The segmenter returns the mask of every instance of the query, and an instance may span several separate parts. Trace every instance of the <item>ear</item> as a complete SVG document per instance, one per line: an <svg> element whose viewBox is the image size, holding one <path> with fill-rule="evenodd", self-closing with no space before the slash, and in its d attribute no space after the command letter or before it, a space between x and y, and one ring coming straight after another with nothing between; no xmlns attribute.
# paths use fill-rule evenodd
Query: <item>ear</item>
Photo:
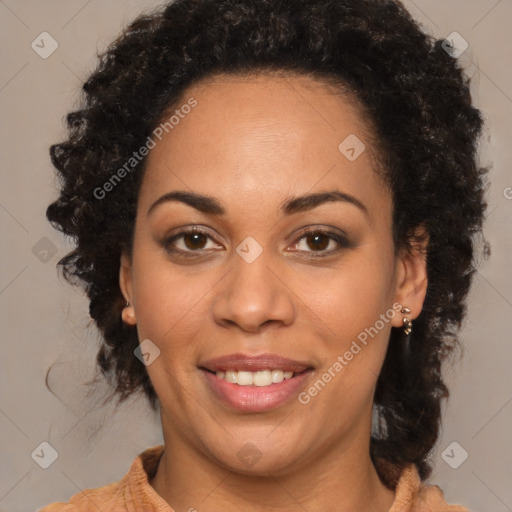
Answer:
<svg viewBox="0 0 512 512"><path fill-rule="evenodd" d="M136 323L135 313L133 301L132 274L132 266L130 258L125 251L122 251L120 259L119 282L121 291L126 301L130 303L122 309L122 320L129 325L135 325Z"/></svg>
<svg viewBox="0 0 512 512"><path fill-rule="evenodd" d="M419 316L423 306L427 290L428 280L427 276L426 253L429 238L428 234L423 226L419 226L415 230L409 246L402 249L399 254L397 263L396 276L396 284L395 301L403 307L409 308L411 312L407 314L395 315L392 321L392 326L400 328L403 326L403 318L406 317L412 320Z"/></svg>

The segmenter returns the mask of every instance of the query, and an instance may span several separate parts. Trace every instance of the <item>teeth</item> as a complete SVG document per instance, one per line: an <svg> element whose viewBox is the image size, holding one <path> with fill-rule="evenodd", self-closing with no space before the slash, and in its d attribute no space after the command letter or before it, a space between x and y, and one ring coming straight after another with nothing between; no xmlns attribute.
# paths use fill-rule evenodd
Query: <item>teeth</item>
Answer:
<svg viewBox="0 0 512 512"><path fill-rule="evenodd" d="M286 379L289 379L293 377L293 371L285 371L276 369L274 370L264 370L255 372L243 371L237 371L227 370L226 372L220 371L216 371L216 376L225 380L228 382L244 386L256 385L254 386L264 387L279 383Z"/></svg>
<svg viewBox="0 0 512 512"><path fill-rule="evenodd" d="M239 371L236 375L236 383L240 385L252 385L253 383L253 373L251 372L243 371Z"/></svg>
<svg viewBox="0 0 512 512"><path fill-rule="evenodd" d="M237 383L237 372L232 371L228 370L225 375L225 380L231 383Z"/></svg>
<svg viewBox="0 0 512 512"><path fill-rule="evenodd" d="M271 375L272 383L279 383L283 381L284 379L284 372L281 370L272 370Z"/></svg>

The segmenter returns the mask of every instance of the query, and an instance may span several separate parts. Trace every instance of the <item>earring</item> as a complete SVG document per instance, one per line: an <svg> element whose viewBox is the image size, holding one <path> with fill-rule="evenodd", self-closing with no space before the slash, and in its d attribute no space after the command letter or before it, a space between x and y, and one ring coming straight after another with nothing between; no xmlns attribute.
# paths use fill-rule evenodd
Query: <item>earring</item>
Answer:
<svg viewBox="0 0 512 512"><path fill-rule="evenodd" d="M127 301L121 312L121 317L123 322L130 325L135 325L135 318L134 313L132 310L128 309L130 305L129 301Z"/></svg>
<svg viewBox="0 0 512 512"><path fill-rule="evenodd" d="M403 329L405 334L408 335L411 333L412 329L412 321L404 316L403 321ZM407 307L403 307L401 311L401 313L406 314L410 314L411 310Z"/></svg>

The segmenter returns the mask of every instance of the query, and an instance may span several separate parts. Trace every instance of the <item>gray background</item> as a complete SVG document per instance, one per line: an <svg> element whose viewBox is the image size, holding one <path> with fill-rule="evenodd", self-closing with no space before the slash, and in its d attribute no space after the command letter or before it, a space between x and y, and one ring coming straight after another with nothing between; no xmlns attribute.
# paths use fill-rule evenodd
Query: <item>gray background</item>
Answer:
<svg viewBox="0 0 512 512"><path fill-rule="evenodd" d="M96 65L95 57L119 32L120 28L141 12L161 4L155 1L89 0L0 0L1 75L0 80L2 180L0 195L1 254L0 277L0 307L3 356L0 361L0 430L1 434L0 512L32 511L54 501L67 501L72 494L119 480L126 473L134 457L144 449L162 442L158 416L139 398L133 397L114 413L113 406L100 405L108 389L103 383L95 388L83 385L95 375L94 360L100 338L88 319L88 303L78 288L72 288L56 275L55 264L72 246L45 221L45 208L56 196L54 173L48 157L48 146L65 136L63 117L78 104L80 85ZM493 164L485 235L492 245L492 256L477 273L469 302L469 314L463 330L464 356L445 370L452 395L445 409L443 432L434 454L435 470L430 482L441 486L449 502L460 502L475 511L512 512L512 398L510 329L512 313L512 175L511 171L512 95L511 37L512 0L409 0L404 3L429 32L442 39L457 30L470 44L460 59L474 79L473 94L477 106L483 110L487 124L481 152L483 165ZM42 469L30 455L43 441L49 442L59 455L49 469ZM55 53L43 60L30 45L45 30L59 43ZM455 470L441 457L444 451L453 465L462 460L464 448L469 457ZM53 364L49 380L55 396L46 389L44 380L47 368Z"/></svg>

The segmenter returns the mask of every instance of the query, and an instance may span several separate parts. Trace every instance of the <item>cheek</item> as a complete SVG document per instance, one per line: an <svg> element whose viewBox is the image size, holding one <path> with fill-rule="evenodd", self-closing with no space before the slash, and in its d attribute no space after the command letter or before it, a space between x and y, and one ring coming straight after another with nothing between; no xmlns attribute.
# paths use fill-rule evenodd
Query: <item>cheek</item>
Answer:
<svg viewBox="0 0 512 512"><path fill-rule="evenodd" d="M316 378L329 380L324 393L322 383L308 389L303 397L320 415L322 411L343 423L346 414L355 415L364 410L372 400L373 391L386 353L391 326L391 319L397 314L393 307L393 266L392 253L379 253L369 245L345 260L336 272L314 280L307 280L298 295L308 298L306 304L315 314L317 321L317 339L321 339L322 367ZM324 399L317 400L313 397L321 393ZM315 292L310 291L313 283Z"/></svg>
<svg viewBox="0 0 512 512"><path fill-rule="evenodd" d="M202 309L206 305L208 293L212 288L214 283L208 280L206 273L203 280L193 272L192 267L186 271L177 269L173 270L173 265L154 250L145 252L140 250L138 259L134 260L134 293L136 300L136 309L137 327L140 339L150 338L162 351L171 349L175 353L185 348L190 348L190 340L204 322L205 317Z"/></svg>
<svg viewBox="0 0 512 512"><path fill-rule="evenodd" d="M174 416L179 417L182 411L189 409L188 394L183 392L183 383L187 382L197 371L195 364L199 348L194 341L198 339L198 333L204 323L205 315L201 310L205 303L204 297L207 292L207 284L200 279L194 279L177 271L173 273L169 262L162 262L162 258L149 257L145 258L140 252L141 258L134 262L134 292L136 303L137 332L140 340L150 339L160 350L159 357L151 364L146 367L151 382L165 407L174 411Z"/></svg>
<svg viewBox="0 0 512 512"><path fill-rule="evenodd" d="M385 314L392 307L393 291L392 260L384 254L376 254L368 247L366 251L355 253L348 258L333 272L332 270L322 275L317 273L304 281L297 295L304 297L304 302L316 314L317 318L323 320L329 329L330 335L342 345L351 340L356 339L359 334L376 323L381 314ZM335 340L334 345L338 345Z"/></svg>

